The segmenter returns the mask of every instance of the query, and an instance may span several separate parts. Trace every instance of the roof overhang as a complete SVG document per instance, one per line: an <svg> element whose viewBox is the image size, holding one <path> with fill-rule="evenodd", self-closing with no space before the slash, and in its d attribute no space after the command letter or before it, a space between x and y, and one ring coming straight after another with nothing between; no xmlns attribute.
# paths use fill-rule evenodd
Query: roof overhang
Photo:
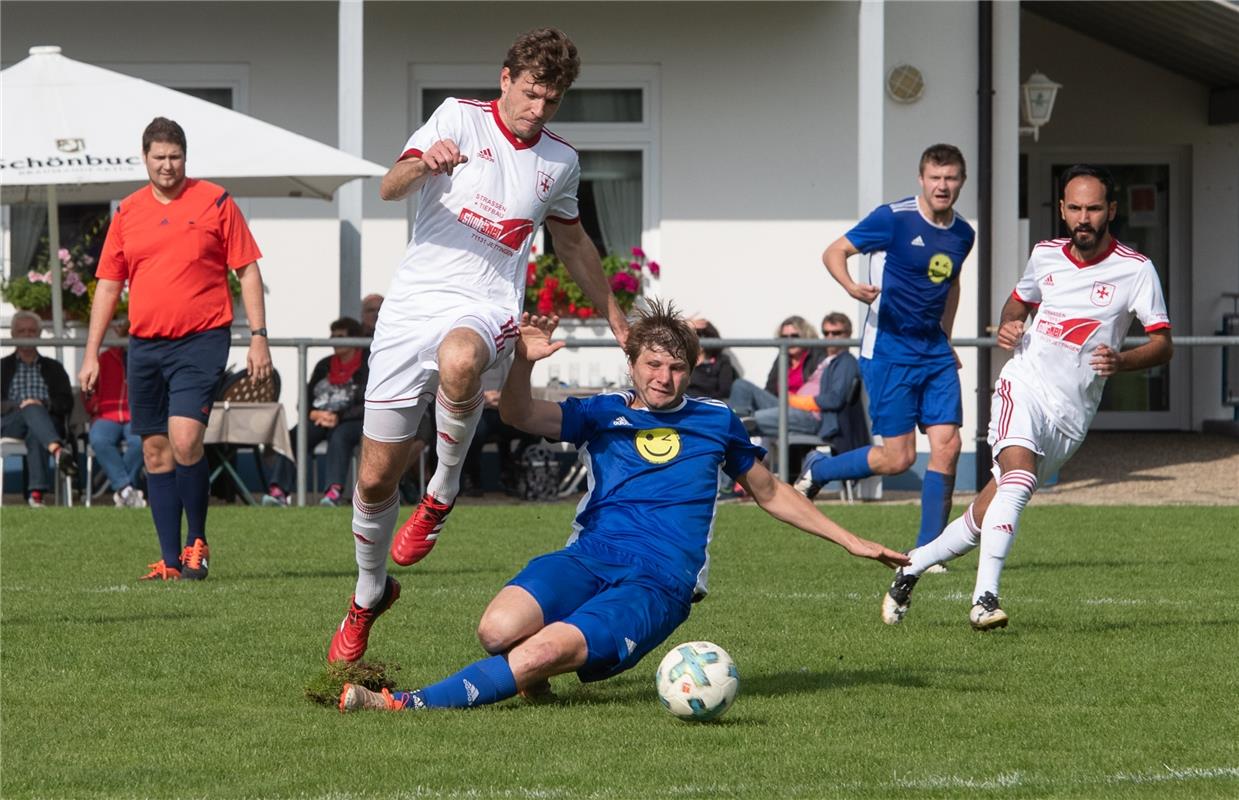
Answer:
<svg viewBox="0 0 1239 800"><path fill-rule="evenodd" d="M1113 0L1109 2L1080 2L1076 0L1024 0L1020 6L1029 12L1087 35L1139 58L1201 83L1210 88L1209 125L1239 123L1239 3L1232 0Z"/></svg>

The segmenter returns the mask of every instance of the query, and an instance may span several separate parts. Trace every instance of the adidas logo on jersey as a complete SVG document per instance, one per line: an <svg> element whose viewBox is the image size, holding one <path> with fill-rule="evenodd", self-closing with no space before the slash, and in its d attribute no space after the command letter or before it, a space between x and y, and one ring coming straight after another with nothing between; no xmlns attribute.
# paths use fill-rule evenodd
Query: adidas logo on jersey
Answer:
<svg viewBox="0 0 1239 800"><path fill-rule="evenodd" d="M632 423L621 415L616 417L611 423L611 427L617 427L626 426L631 427Z"/></svg>
<svg viewBox="0 0 1239 800"><path fill-rule="evenodd" d="M493 163L496 161L490 148L485 148L477 153L477 157L480 159L489 161Z"/></svg>
<svg viewBox="0 0 1239 800"><path fill-rule="evenodd" d="M920 235L918 235L910 242L911 246L925 247L925 243Z"/></svg>
<svg viewBox="0 0 1239 800"><path fill-rule="evenodd" d="M1053 275L1047 275L1043 281L1043 285L1052 286L1054 285Z"/></svg>

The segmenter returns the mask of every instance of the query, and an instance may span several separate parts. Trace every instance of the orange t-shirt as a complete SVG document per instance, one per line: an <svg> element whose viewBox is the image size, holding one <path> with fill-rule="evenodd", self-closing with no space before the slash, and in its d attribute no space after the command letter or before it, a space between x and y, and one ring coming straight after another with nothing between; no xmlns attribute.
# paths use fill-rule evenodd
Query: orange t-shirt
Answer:
<svg viewBox="0 0 1239 800"><path fill-rule="evenodd" d="M226 270L246 266L262 256L238 208L225 189L208 181L189 179L179 197L166 205L156 199L149 184L125 198L111 221L96 273L96 277L129 282L129 313L132 335L144 338L175 338L232 324L233 314Z"/></svg>

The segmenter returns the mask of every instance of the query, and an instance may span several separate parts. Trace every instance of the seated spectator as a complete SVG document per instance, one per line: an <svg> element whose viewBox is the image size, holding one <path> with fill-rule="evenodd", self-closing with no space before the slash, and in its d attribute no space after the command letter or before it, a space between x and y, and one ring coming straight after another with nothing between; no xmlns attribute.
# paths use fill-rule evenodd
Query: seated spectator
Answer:
<svg viewBox="0 0 1239 800"><path fill-rule="evenodd" d="M818 368L822 371L816 392L806 391L806 387L788 398L791 408L821 414L821 423L818 433L836 455L871 443L871 439L861 397L861 383L858 362L845 346L832 346L825 349L825 358ZM821 329L823 336L828 339L851 338L852 326L847 314L833 312L823 317Z"/></svg>
<svg viewBox="0 0 1239 800"><path fill-rule="evenodd" d="M500 483L505 492L511 493L515 492L517 465L525 446L537 441L537 437L532 437L501 421L498 409L501 389L511 361L506 361L482 374L482 384L484 407L477 428L466 455L462 475L462 491L466 496L479 497L483 495L482 465L482 448L488 441L495 441L499 450ZM513 442L519 443L514 453Z"/></svg>
<svg viewBox="0 0 1239 800"><path fill-rule="evenodd" d="M692 372L686 394L690 396L706 397L725 401L729 399L732 387L736 379L736 371L729 355L720 348L702 348L698 362ZM691 321L699 339L716 339L721 338L717 329L707 320L699 318Z"/></svg>
<svg viewBox="0 0 1239 800"><path fill-rule="evenodd" d="M814 463L869 444L871 440L867 419L860 396L861 381L858 362L845 347L826 347L826 370L821 379L821 391L815 396L796 395L788 398L792 409L817 410L821 416L819 434L832 450L829 455L817 450L809 453L804 462L801 478L795 482L794 488L813 500L822 484L814 485L810 470ZM852 334L851 320L842 312L832 312L822 319L822 333L825 338L850 338Z"/></svg>
<svg viewBox="0 0 1239 800"><path fill-rule="evenodd" d="M758 411L773 412L777 432L778 404L778 374L779 364L777 356L771 369L764 389L745 379L738 379L733 383L728 403L738 416L744 418L749 417L756 418ZM789 396L801 390L826 356L823 350L789 346L788 351L788 367L787 380ZM790 316L779 325L778 338L802 339L817 338L815 330L802 316ZM801 433L816 433L818 420L798 417L794 427L789 417L789 431ZM763 419L769 420L771 413L763 414Z"/></svg>
<svg viewBox="0 0 1239 800"><path fill-rule="evenodd" d="M37 508L44 508L44 495L50 489L49 455L53 458L59 471L70 476L77 474L77 465L65 438L67 419L73 408L74 398L67 372L57 360L40 355L35 346L18 346L13 353L0 360L0 435L26 440L27 494L29 506ZM41 336L42 320L32 312L22 310L14 315L11 325L11 335L18 339L37 339Z"/></svg>
<svg viewBox="0 0 1239 800"><path fill-rule="evenodd" d="M84 407L91 419L89 438L91 447L106 475L117 507L146 508L146 502L142 491L136 485L143 466L142 438L132 431L126 371L126 347L114 346L103 351L99 358L99 372L95 391L82 394ZM128 337L129 325L127 317L121 314L112 324L111 331L118 338Z"/></svg>
<svg viewBox="0 0 1239 800"><path fill-rule="evenodd" d="M384 301L384 295L373 293L362 298L361 311L361 336L373 337L381 306Z"/></svg>
<svg viewBox="0 0 1239 800"><path fill-rule="evenodd" d="M301 423L307 425L307 449L311 452L320 442L327 441L326 490L319 504L329 506L339 505L343 497L351 458L361 439L365 390L368 373L366 348L352 346L334 347L334 354L318 361L308 381L307 393L310 400L308 415ZM287 506L289 494L296 482L295 465L290 459L277 454L271 481L261 504L269 506ZM362 336L361 323L352 318L344 317L330 324L330 337L335 338ZM291 435L296 442L297 427L293 427Z"/></svg>
<svg viewBox="0 0 1239 800"><path fill-rule="evenodd" d="M799 388L789 392L788 431L818 436L836 452L843 452L868 443L868 430L859 396L860 375L858 362L845 347L827 347L814 368ZM827 338L847 338L851 333L851 323L846 315L836 312L824 317L822 329ZM753 413L757 431L764 436L777 436L778 424L777 402L773 407L760 408Z"/></svg>

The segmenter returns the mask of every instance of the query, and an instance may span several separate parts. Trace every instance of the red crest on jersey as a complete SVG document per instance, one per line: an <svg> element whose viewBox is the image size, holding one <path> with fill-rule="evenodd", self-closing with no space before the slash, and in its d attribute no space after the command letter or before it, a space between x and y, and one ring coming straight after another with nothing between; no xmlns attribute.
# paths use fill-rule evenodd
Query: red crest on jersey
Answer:
<svg viewBox="0 0 1239 800"><path fill-rule="evenodd" d="M1116 288L1113 284L1098 281L1094 282L1090 299L1093 305L1101 307L1108 306L1112 301Z"/></svg>
<svg viewBox="0 0 1239 800"><path fill-rule="evenodd" d="M544 201L549 199L555 178L546 172L542 171L538 171L535 181L535 190L539 200Z"/></svg>

